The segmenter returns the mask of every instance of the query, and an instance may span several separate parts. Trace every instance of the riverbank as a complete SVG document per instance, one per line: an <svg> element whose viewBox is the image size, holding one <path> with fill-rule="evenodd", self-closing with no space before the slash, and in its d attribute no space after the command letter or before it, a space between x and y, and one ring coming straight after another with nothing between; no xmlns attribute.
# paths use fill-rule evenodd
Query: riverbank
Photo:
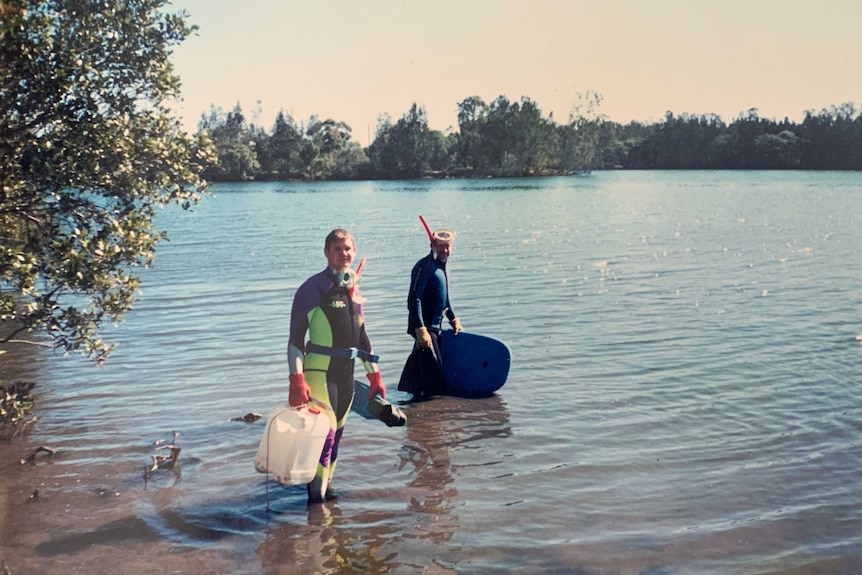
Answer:
<svg viewBox="0 0 862 575"><path fill-rule="evenodd" d="M15 573L10 567L14 562L11 558L12 552L10 545L12 539L14 524L12 520L22 508L20 501L22 494L26 492L26 488L22 488L20 460L27 449L27 444L21 436L4 441L0 441L0 574L5 575Z"/></svg>
<svg viewBox="0 0 862 575"><path fill-rule="evenodd" d="M187 549L165 538L137 514L136 505L145 489L144 483L130 483L123 480L126 470L123 465L116 462L98 466L98 470L78 465L61 472L55 467L62 464L63 452L57 452L58 462L40 452L35 461L24 464L20 461L36 448L26 438L18 437L0 445L0 575L38 574L43 575L111 575L118 573L261 573L259 564L245 565L218 548Z"/></svg>
<svg viewBox="0 0 862 575"><path fill-rule="evenodd" d="M4 469L0 465L0 476L4 479L0 487L0 570L4 575L8 572L6 566L6 544L8 540L7 527L7 516L9 507L8 488L8 479ZM3 450L0 448L0 456L3 456Z"/></svg>

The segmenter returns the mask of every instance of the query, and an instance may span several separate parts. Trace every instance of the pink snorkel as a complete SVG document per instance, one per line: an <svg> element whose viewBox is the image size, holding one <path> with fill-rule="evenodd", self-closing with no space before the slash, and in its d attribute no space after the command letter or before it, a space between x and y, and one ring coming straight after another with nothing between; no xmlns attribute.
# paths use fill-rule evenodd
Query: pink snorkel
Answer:
<svg viewBox="0 0 862 575"><path fill-rule="evenodd" d="M355 302L359 304L365 303L368 300L361 295L358 286L355 284L348 289L351 299ZM354 277L359 278L366 261L366 258L362 258L359 263L355 272Z"/></svg>

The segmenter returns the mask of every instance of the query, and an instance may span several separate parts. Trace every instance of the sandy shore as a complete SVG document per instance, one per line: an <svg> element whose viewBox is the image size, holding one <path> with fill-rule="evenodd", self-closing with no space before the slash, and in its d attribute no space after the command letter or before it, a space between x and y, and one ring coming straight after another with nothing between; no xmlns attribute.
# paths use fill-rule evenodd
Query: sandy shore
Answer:
<svg viewBox="0 0 862 575"><path fill-rule="evenodd" d="M28 443L26 436L0 442L0 575L38 574L43 575L114 575L118 573L243 573L254 574L263 573L253 552L247 557L232 557L218 549L178 549L175 543L159 535L135 513L132 494L118 490L105 496L86 481L57 479L47 454L39 453L33 463L21 464L21 460L37 446ZM55 456L62 458L62 451Z"/></svg>
<svg viewBox="0 0 862 575"><path fill-rule="evenodd" d="M19 437L9 440L0 440L0 574L5 575L13 572L8 570L10 562L8 558L10 550L9 544L12 535L10 519L17 510L16 499L21 490L20 483L20 460L27 449L27 443Z"/></svg>

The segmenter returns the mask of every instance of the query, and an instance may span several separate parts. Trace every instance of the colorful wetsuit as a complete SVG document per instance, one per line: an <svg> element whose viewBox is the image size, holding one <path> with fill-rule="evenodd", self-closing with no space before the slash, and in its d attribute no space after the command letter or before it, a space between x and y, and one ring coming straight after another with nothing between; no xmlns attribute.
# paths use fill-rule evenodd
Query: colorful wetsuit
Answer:
<svg viewBox="0 0 862 575"><path fill-rule="evenodd" d="M303 369L312 400L325 405L330 419L330 431L321 454L316 478L309 487L310 496L321 498L335 469L339 446L347 416L353 400L355 358L376 362L365 327L362 305L351 300L348 288L340 287L332 270L327 269L311 277L302 284L294 297L291 314L289 344L303 352Z"/></svg>

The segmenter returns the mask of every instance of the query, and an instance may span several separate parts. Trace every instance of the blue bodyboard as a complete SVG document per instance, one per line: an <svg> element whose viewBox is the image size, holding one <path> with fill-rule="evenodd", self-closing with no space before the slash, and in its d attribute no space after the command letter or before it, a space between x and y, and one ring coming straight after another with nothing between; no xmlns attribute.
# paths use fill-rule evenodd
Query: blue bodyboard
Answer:
<svg viewBox="0 0 862 575"><path fill-rule="evenodd" d="M440 344L444 376L449 393L467 395L490 395L502 387L506 381L511 363L511 351L505 343L497 339L463 331L456 336L452 330L445 330L440 333Z"/></svg>

